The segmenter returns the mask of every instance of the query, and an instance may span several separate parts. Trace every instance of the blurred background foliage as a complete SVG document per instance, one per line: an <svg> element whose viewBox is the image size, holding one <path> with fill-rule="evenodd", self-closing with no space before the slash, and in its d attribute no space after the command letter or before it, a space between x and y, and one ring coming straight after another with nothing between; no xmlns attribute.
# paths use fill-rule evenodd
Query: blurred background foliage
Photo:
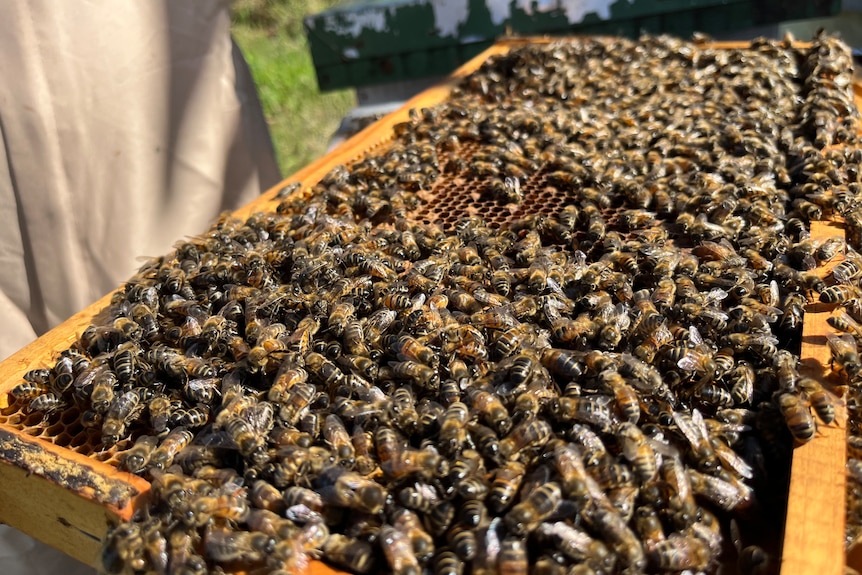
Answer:
<svg viewBox="0 0 862 575"><path fill-rule="evenodd" d="M232 33L251 69L269 126L282 174L288 176L325 153L329 139L337 128L341 119L355 104L353 91L344 90L322 94L318 91L315 74L302 23L303 17L340 4L344 0L236 0L232 6Z"/></svg>

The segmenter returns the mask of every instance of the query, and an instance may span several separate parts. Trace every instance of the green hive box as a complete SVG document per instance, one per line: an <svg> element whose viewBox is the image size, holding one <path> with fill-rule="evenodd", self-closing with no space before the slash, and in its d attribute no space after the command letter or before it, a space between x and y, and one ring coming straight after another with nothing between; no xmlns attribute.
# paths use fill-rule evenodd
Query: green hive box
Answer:
<svg viewBox="0 0 862 575"><path fill-rule="evenodd" d="M781 21L835 15L840 9L842 0L454 0L368 0L332 9L306 18L304 23L321 91L443 76L491 45L497 38L506 34L527 35L598 34L636 37L643 33L666 33L688 37L694 30L716 35Z"/></svg>

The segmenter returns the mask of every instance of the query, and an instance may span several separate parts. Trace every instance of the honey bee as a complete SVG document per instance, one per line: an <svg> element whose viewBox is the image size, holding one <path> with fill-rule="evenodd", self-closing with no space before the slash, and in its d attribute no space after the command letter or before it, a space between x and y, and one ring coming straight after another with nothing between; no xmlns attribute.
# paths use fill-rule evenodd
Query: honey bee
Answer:
<svg viewBox="0 0 862 575"><path fill-rule="evenodd" d="M569 378L579 378L584 372L584 365L580 362L581 356L575 352L561 349L548 348L542 351L541 360L542 365L551 372Z"/></svg>
<svg viewBox="0 0 862 575"><path fill-rule="evenodd" d="M622 422L617 429L617 434L621 441L624 456L632 465L642 484L648 483L656 477L658 468L656 460L656 455L640 428L630 422Z"/></svg>
<svg viewBox="0 0 862 575"><path fill-rule="evenodd" d="M10 395L18 401L21 402L32 400L43 394L52 393L50 385L46 376L44 382L29 380L24 381L13 387L10 391Z"/></svg>
<svg viewBox="0 0 862 575"><path fill-rule="evenodd" d="M501 573L505 573L511 575L526 575L529 571L529 564L526 546L526 542L522 539L514 537L505 537L502 542L498 557L498 567Z"/></svg>
<svg viewBox="0 0 862 575"><path fill-rule="evenodd" d="M435 551L435 547L433 538L425 529L416 513L403 507L391 514L392 525L398 530L408 537L415 555L420 563L425 563L433 557Z"/></svg>
<svg viewBox="0 0 862 575"><path fill-rule="evenodd" d="M322 547L323 554L327 560L356 573L363 575L373 572L375 566L375 556L373 548L368 542L353 538L337 533L332 533Z"/></svg>
<svg viewBox="0 0 862 575"><path fill-rule="evenodd" d="M726 336L731 347L737 352L744 351L752 351L764 359L772 361L778 352L777 344L778 340L774 336L768 335L756 335L744 333L733 333Z"/></svg>
<svg viewBox="0 0 862 575"><path fill-rule="evenodd" d="M215 377L203 379L189 379L183 386L183 394L191 403L212 404L214 398L220 387L221 380Z"/></svg>
<svg viewBox="0 0 862 575"><path fill-rule="evenodd" d="M827 334L827 342L832 355L831 364L832 370L840 375L850 381L854 381L862 368L857 350L856 342L852 335L846 334L839 336L831 334Z"/></svg>
<svg viewBox="0 0 862 575"><path fill-rule="evenodd" d="M662 277L657 283L656 288L651 295L651 299L657 310L665 311L671 309L676 301L678 287L676 282L671 277Z"/></svg>
<svg viewBox="0 0 862 575"><path fill-rule="evenodd" d="M694 408L690 416L675 410L672 416L680 431L688 442L691 448L691 452L698 466L708 472L718 468L719 463L709 438L708 431L700 411Z"/></svg>
<svg viewBox="0 0 862 575"><path fill-rule="evenodd" d="M323 428L323 434L326 442L338 457L339 461L346 465L351 466L355 461L355 451L349 435L341 419L335 414L330 414L326 416Z"/></svg>
<svg viewBox="0 0 862 575"><path fill-rule="evenodd" d="M779 350L772 361L775 368L780 391L790 393L796 392L796 385L800 377L800 375L796 368L797 358L789 352L785 350Z"/></svg>
<svg viewBox="0 0 862 575"><path fill-rule="evenodd" d="M844 308L838 310L837 314L827 318L827 323L834 328L839 331L853 335L856 339L862 339L862 325L851 317Z"/></svg>
<svg viewBox="0 0 862 575"><path fill-rule="evenodd" d="M99 326L91 325L84 330L80 337L80 345L92 358L106 352L114 351L123 341L124 335L121 330L112 326Z"/></svg>
<svg viewBox="0 0 862 575"><path fill-rule="evenodd" d="M381 309L375 311L365 319L363 330L366 341L372 345L377 342L380 338L391 326L398 314L395 311L387 309ZM348 335L345 331L345 345L351 353L358 355L366 355L368 354L357 353L353 350L351 344L348 343Z"/></svg>
<svg viewBox="0 0 862 575"><path fill-rule="evenodd" d="M189 445L194 437L192 433L183 427L176 427L170 431L166 437L161 442L151 453L149 459L149 468L162 471L168 468L173 462L177 454L188 445Z"/></svg>
<svg viewBox="0 0 862 575"><path fill-rule="evenodd" d="M434 575L463 575L464 569L464 562L455 552L447 548L442 548L435 554L434 561Z"/></svg>
<svg viewBox="0 0 862 575"><path fill-rule="evenodd" d="M144 405L140 404L140 395L134 390L130 390L114 398L104 416L104 421L102 427L102 440L105 445L109 446L115 444L125 435L127 426L137 418L143 410Z"/></svg>
<svg viewBox="0 0 862 575"><path fill-rule="evenodd" d="M798 381L798 387L805 395L811 406L822 422L828 425L834 422L836 418L836 408L839 400L829 391L824 388L816 379L809 377L801 377Z"/></svg>
<svg viewBox="0 0 862 575"><path fill-rule="evenodd" d="M819 291L819 301L823 303L838 304L845 302L851 299L862 297L862 290L853 285L847 284L836 284L817 291Z"/></svg>
<svg viewBox="0 0 862 575"><path fill-rule="evenodd" d="M845 258L834 267L832 271L833 277L838 284L846 284L850 285L862 275L862 260L857 252L848 250L845 254Z"/></svg>
<svg viewBox="0 0 862 575"><path fill-rule="evenodd" d="M339 369L337 365L319 353L311 352L305 356L305 367L310 375L319 381L328 388L331 389L343 382L345 377L344 373Z"/></svg>
<svg viewBox="0 0 862 575"><path fill-rule="evenodd" d="M136 440L135 445L124 454L122 466L131 473L139 473L146 469L150 459L151 455L158 444L158 438L147 435L142 435Z"/></svg>
<svg viewBox="0 0 862 575"><path fill-rule="evenodd" d="M514 501L523 480L525 469L523 464L517 461L506 461L499 467L495 471L487 499L488 508L493 512L498 514L509 508Z"/></svg>
<svg viewBox="0 0 862 575"><path fill-rule="evenodd" d="M269 459L264 438L261 433L267 433L268 430L257 429L258 426L253 424L237 414L224 419L220 424L230 441L239 451L242 456L258 464L266 463Z"/></svg>
<svg viewBox="0 0 862 575"><path fill-rule="evenodd" d="M407 360L408 361L388 362L391 368L393 373L397 378L409 380L415 383L421 387L430 390L435 390L439 389L439 376L434 368L418 362Z"/></svg>
<svg viewBox="0 0 862 575"><path fill-rule="evenodd" d="M109 545L104 548L102 555L102 565L112 572L119 572L125 565L132 569L142 570L147 567L146 546L142 533L142 525L135 523L128 523L117 526L109 532Z"/></svg>
<svg viewBox="0 0 862 575"><path fill-rule="evenodd" d="M276 540L272 536L258 532L236 531L231 529L217 528L213 526L209 526L204 537L204 547L206 555L213 560L223 562L234 561L257 562L261 561L275 550Z"/></svg>
<svg viewBox="0 0 862 575"><path fill-rule="evenodd" d="M610 505L599 503L591 503L584 517L587 525L603 537L605 541L609 542L623 565L631 567L637 570L641 570L645 567L647 562L642 544L620 515Z"/></svg>
<svg viewBox="0 0 862 575"><path fill-rule="evenodd" d="M593 396L560 397L556 400L553 410L556 417L562 421L578 421L591 424L602 430L608 430L612 427L614 420L609 405L613 398L609 396Z"/></svg>
<svg viewBox="0 0 862 575"><path fill-rule="evenodd" d="M382 511L388 494L385 488L379 484L341 466L337 465L328 465L322 469L314 483L315 490L321 495L326 504L374 514Z"/></svg>
<svg viewBox="0 0 862 575"><path fill-rule="evenodd" d="M518 457L522 451L528 449L545 445L551 437L552 433L551 427L548 423L541 419L536 419L523 422L514 427L510 433L500 441L500 456L506 459L514 459Z"/></svg>
<svg viewBox="0 0 862 575"><path fill-rule="evenodd" d="M697 373L702 375L699 381L700 385L710 383L715 377L717 366L711 353L706 352L706 346L703 345L703 341L700 337L696 328L693 325L690 331L691 342L679 344L669 349L667 353L669 359L672 361L676 359L676 365L683 370Z"/></svg>
<svg viewBox="0 0 862 575"><path fill-rule="evenodd" d="M723 408L732 407L734 404L733 396L728 390L721 386L713 383L708 383L704 384L700 384L693 390L692 397L699 401L700 405L718 408Z"/></svg>
<svg viewBox="0 0 862 575"><path fill-rule="evenodd" d="M336 337L341 337L348 322L354 317L355 307L351 302L342 300L335 303L331 308L327 323L327 331L331 333Z"/></svg>
<svg viewBox="0 0 862 575"><path fill-rule="evenodd" d="M802 324L804 312L804 307L806 303L805 297L801 294L794 292L790 292L785 296L783 304L783 314L779 324L782 329L793 331L800 329Z"/></svg>
<svg viewBox="0 0 862 575"><path fill-rule="evenodd" d="M418 404L416 410L419 417L419 430L422 435L427 436L434 433L435 430L438 430L445 411L445 407L439 403L425 396Z"/></svg>
<svg viewBox="0 0 862 575"><path fill-rule="evenodd" d="M155 345L145 353L146 361L156 368L159 371L167 375L168 377L182 381L186 377L183 356L164 344Z"/></svg>
<svg viewBox="0 0 862 575"><path fill-rule="evenodd" d="M406 295L398 293L390 293L383 297L382 302L381 302L384 307L397 312L410 309L413 305L412 300Z"/></svg>
<svg viewBox="0 0 862 575"><path fill-rule="evenodd" d="M826 239L819 243L814 253L815 259L819 262L825 262L830 260L838 254L843 252L845 248L845 242L843 237L832 237Z"/></svg>
<svg viewBox="0 0 862 575"><path fill-rule="evenodd" d="M807 404L802 401L799 397L791 393L780 393L777 399L778 406L795 440L800 444L806 443L813 438L816 430L816 424L814 419L810 412Z"/></svg>
<svg viewBox="0 0 862 575"><path fill-rule="evenodd" d="M288 392L286 397L280 402L278 414L278 419L288 426L295 426L306 412L317 393L317 391L314 385L305 383L296 383Z"/></svg>
<svg viewBox="0 0 862 575"><path fill-rule="evenodd" d="M506 524L513 533L521 535L531 531L541 522L555 512L562 499L562 493L559 485L555 482L549 482L538 487L528 494L524 499L509 510L504 517Z"/></svg>
<svg viewBox="0 0 862 575"><path fill-rule="evenodd" d="M283 494L279 492L279 496L284 504L289 508L297 506L303 506L314 512L321 512L324 508L325 504L322 496L311 489L299 486L291 486L284 490ZM263 482L266 486L268 483Z"/></svg>
<svg viewBox="0 0 862 575"><path fill-rule="evenodd" d="M424 345L414 338L408 335L405 335L398 338L396 342L392 344L392 349L396 354L399 360L418 362L436 368L438 361L437 354L430 348Z"/></svg>
<svg viewBox="0 0 862 575"><path fill-rule="evenodd" d="M415 554L410 540L408 536L391 525L385 524L380 528L379 539L389 566L394 575L419 575L422 571L418 560Z"/></svg>
<svg viewBox="0 0 862 575"><path fill-rule="evenodd" d="M345 354L337 357L337 364L348 371L372 381L377 379L379 372L379 367L378 363L368 357Z"/></svg>
<svg viewBox="0 0 862 575"><path fill-rule="evenodd" d="M556 548L567 557L575 561L583 562L595 569L608 569L612 567L613 557L604 543L593 538L584 531L563 521L545 522L539 525L538 532L541 537L553 541Z"/></svg>
<svg viewBox="0 0 862 575"><path fill-rule="evenodd" d="M476 387L469 387L466 391L466 397L471 407L479 413L484 421L490 426L499 434L505 434L511 429L511 422L509 412L503 404L499 397L494 394Z"/></svg>
<svg viewBox="0 0 862 575"><path fill-rule="evenodd" d="M139 324L142 330L141 338L150 341L158 335L159 327L152 309L154 309L141 301L132 305L129 310L129 315L135 322Z"/></svg>
<svg viewBox="0 0 862 575"><path fill-rule="evenodd" d="M297 384L304 383L308 380L308 375L307 371L300 367L294 365L290 362L285 361L279 369L276 375L272 385L267 392L267 399L272 402L281 402L285 400L289 392Z"/></svg>
<svg viewBox="0 0 862 575"><path fill-rule="evenodd" d="M249 500L253 506L249 513L248 521L252 514L263 510L275 513L283 513L287 506L282 496L282 492L274 486L264 480L258 479L253 482L248 492ZM269 534L274 535L278 532L275 521ZM255 519L264 519L259 513ZM257 531L263 531L260 529L254 529ZM279 521L282 519L277 517Z"/></svg>
<svg viewBox="0 0 862 575"><path fill-rule="evenodd" d="M216 492L216 493L196 496L189 502L188 509L182 512L179 519L189 526L201 527L210 523L214 518L241 523L245 521L250 511L245 494Z"/></svg>
<svg viewBox="0 0 862 575"><path fill-rule="evenodd" d="M656 542L649 552L650 561L660 569L671 571L680 571L688 569L694 570L705 569L711 559L710 550L702 540L695 537L676 534L671 534L665 540Z"/></svg>
<svg viewBox="0 0 862 575"><path fill-rule="evenodd" d="M440 445L444 453L453 454L459 452L467 439L467 430L466 425L469 418L469 408L464 403L456 402L449 405L444 413L440 426Z"/></svg>
<svg viewBox="0 0 862 575"><path fill-rule="evenodd" d="M500 462L499 449L499 439L495 431L485 426L476 422L469 422L468 429L472 440L480 454L490 461Z"/></svg>
<svg viewBox="0 0 862 575"><path fill-rule="evenodd" d="M705 498L727 511L732 511L738 508L744 508L750 501L752 495L751 489L742 482L734 474L722 472L720 477L702 473L693 469L687 469L689 475L692 492Z"/></svg>

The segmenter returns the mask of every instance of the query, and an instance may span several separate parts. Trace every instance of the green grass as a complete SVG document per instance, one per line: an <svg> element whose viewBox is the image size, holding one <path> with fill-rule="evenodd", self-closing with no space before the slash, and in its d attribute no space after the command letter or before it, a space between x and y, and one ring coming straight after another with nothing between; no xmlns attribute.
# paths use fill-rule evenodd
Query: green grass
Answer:
<svg viewBox="0 0 862 575"><path fill-rule="evenodd" d="M342 117L356 104L352 91L339 91L322 94L318 91L314 69L302 26L303 15L319 12L339 2L331 0L241 0L234 3L232 13L232 34L239 45L249 65L257 87L283 175L288 176L323 154Z"/></svg>

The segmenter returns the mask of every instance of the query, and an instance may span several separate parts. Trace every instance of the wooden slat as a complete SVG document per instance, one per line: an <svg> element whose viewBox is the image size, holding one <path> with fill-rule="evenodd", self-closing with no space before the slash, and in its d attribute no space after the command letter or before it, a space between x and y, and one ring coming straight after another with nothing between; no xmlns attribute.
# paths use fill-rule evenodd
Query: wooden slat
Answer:
<svg viewBox="0 0 862 575"><path fill-rule="evenodd" d="M842 575L844 571L844 543L846 484L846 415L843 406L838 406L838 420L830 426L818 421L818 433L814 439L794 450L782 555L781 575ZM828 377L831 354L825 335L835 331L826 321L835 306L815 303L806 307L802 338L800 373L817 379L829 387ZM811 237L816 240L845 235L843 227L838 222L811 222ZM830 272L836 261L820 270L824 275Z"/></svg>

